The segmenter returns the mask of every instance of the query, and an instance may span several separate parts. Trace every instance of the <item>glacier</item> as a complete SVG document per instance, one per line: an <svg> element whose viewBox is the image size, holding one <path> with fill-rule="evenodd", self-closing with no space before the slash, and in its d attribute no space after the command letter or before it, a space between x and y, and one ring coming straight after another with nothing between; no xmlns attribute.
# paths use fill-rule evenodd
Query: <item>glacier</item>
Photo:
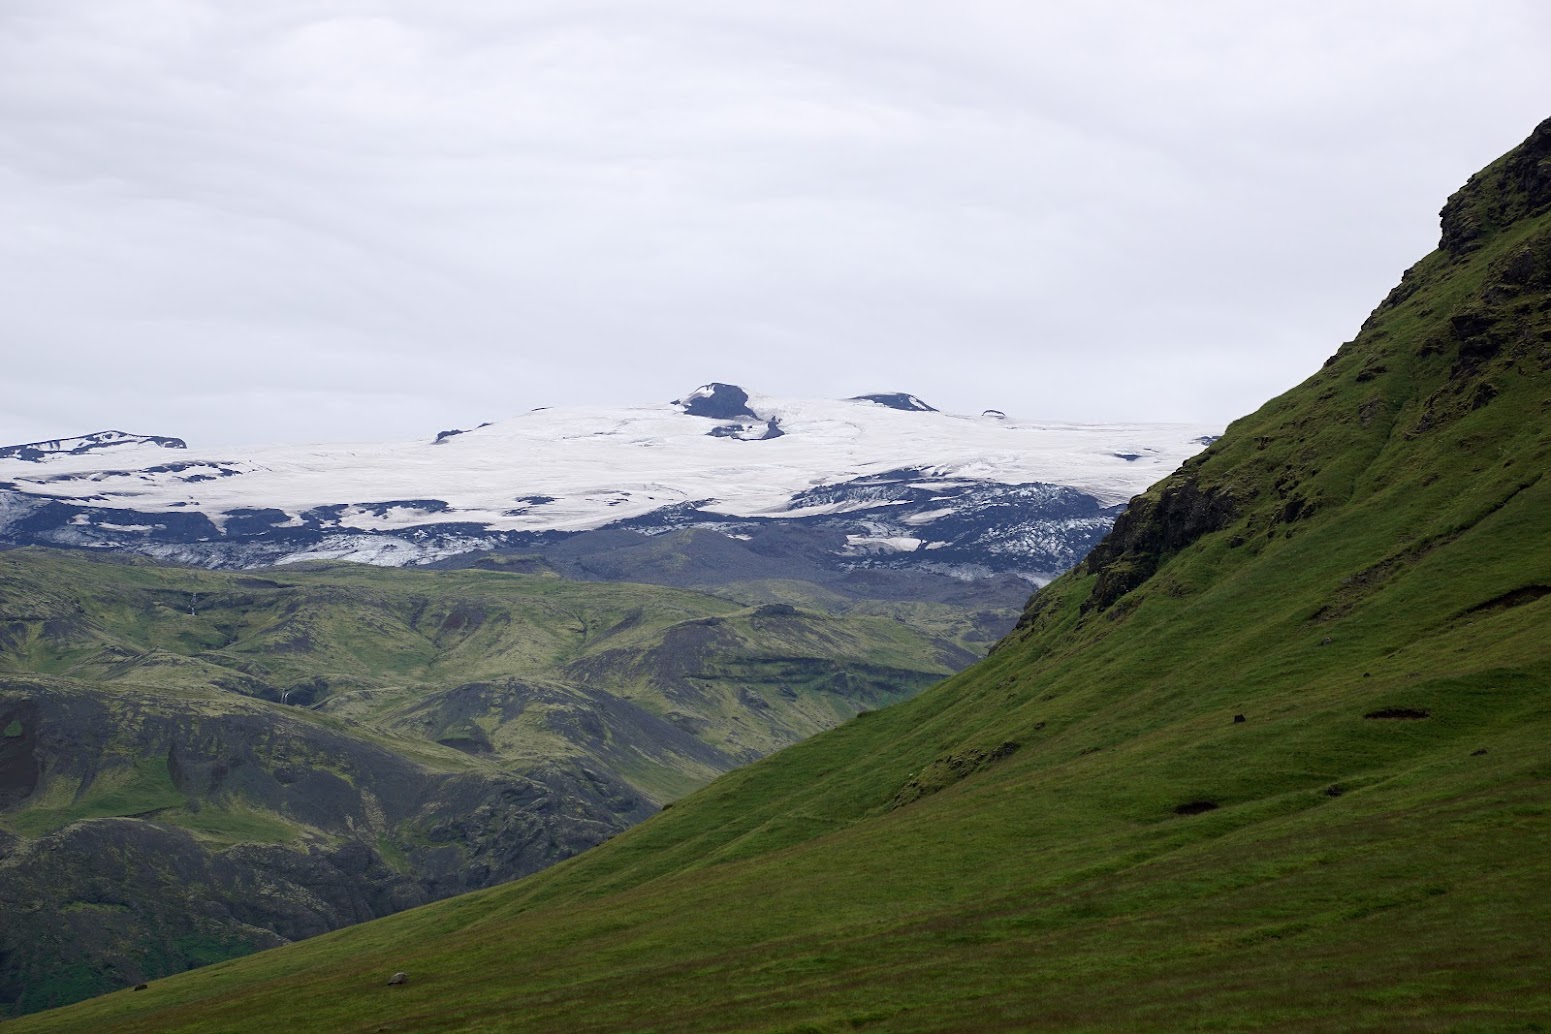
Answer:
<svg viewBox="0 0 1551 1034"><path fill-rule="evenodd" d="M712 383L673 403L618 407L543 408L458 433L408 442L204 449L177 439L111 433L112 449L0 450L0 541L127 551L205 566L239 567L339 558L394 566L443 562L460 554L542 547L565 537L608 529L648 536L696 526L747 539L774 522L839 537L831 551L837 563L1017 573L1037 583L1070 566L1106 530L1125 502L1210 442L1221 429L1205 425L1129 423L1072 424L940 412L906 393L833 400L785 399ZM726 401L725 417L701 415L709 398Z"/></svg>

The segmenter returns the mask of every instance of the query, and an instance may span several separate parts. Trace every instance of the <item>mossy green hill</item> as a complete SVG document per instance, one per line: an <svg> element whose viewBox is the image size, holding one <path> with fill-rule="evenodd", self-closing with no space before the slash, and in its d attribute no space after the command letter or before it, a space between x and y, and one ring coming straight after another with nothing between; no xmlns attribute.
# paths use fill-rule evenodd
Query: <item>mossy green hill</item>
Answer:
<svg viewBox="0 0 1551 1034"><path fill-rule="evenodd" d="M1551 1024L1551 564L1551 121L1449 200L1442 248L1416 265L1357 335L1308 381L1233 425L1223 439L1140 499L1085 565L1036 595L1018 629L990 658L914 699L867 715L724 777L609 843L524 880L15 1023L20 1031L857 1030L1236 1030L1531 1031Z"/></svg>
<svg viewBox="0 0 1551 1034"><path fill-rule="evenodd" d="M732 585L748 602L663 586L591 583L500 571L415 571L327 565L252 573L212 572L30 549L0 553L0 913L0 1014L44 1008L527 874L606 839L726 770L931 684L972 660L983 616L965 607L933 602L825 598L771 585Z"/></svg>

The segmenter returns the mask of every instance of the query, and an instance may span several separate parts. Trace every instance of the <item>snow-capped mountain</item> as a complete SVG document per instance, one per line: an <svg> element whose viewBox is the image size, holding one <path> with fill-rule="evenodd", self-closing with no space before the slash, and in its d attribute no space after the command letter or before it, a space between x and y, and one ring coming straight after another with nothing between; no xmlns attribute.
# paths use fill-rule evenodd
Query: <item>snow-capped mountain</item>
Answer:
<svg viewBox="0 0 1551 1034"><path fill-rule="evenodd" d="M115 430L106 430L80 436L34 442L0 448L0 459L15 459L32 462L40 462L51 457L62 455L77 455L135 445L147 445L160 448L185 449L187 444L181 439L157 436L137 435Z"/></svg>
<svg viewBox="0 0 1551 1034"><path fill-rule="evenodd" d="M996 410L974 417L939 412L911 394L891 393L840 400L787 400L749 393L734 385L709 384L673 403L622 408L539 409L511 419L407 443L260 448L236 452L197 451L168 463L163 438L126 441L110 450L58 448L35 456L0 453L0 537L8 542L119 549L212 566L250 566L312 558L345 558L389 565L427 563L470 551L528 548L599 528L654 533L704 526L744 540L773 523L823 534L836 564L1018 573L1039 581L1075 563L1108 527L1124 502L1209 442L1216 428L1182 425L1037 423L1005 418Z"/></svg>

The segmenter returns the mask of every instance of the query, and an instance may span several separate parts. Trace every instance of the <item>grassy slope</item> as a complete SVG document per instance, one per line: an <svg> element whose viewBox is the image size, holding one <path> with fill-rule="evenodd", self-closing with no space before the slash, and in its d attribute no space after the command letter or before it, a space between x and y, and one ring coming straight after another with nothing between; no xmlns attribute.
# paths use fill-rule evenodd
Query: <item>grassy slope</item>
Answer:
<svg viewBox="0 0 1551 1034"><path fill-rule="evenodd" d="M1551 214L1509 223L1468 254L1430 256L1326 370L1233 426L1225 439L1133 507L1139 524L1191 491L1233 500L1226 517L1147 556L1145 544L1062 579L1039 596L1024 628L989 659L934 690L730 774L605 846L522 881L16 1023L31 1030L727 1030L1242 1029L1269 1030L1537 1030L1551 1024L1551 762L1545 748L1551 709L1551 485L1542 478L1551 452ZM1093 606L1096 585L1161 559L1159 568L1106 608ZM1542 265L1528 288L1501 275L1527 249ZM1494 351L1458 316L1484 313L1499 339ZM1391 707L1427 711L1425 720L1364 718ZM382 986L400 968L412 974L408 987ZM1207 802L1216 809L1182 816L1177 807Z"/></svg>
<svg viewBox="0 0 1551 1034"><path fill-rule="evenodd" d="M707 594L650 586L574 582L486 571L420 572L337 566L275 572L266 579L27 549L0 554L0 673L50 675L100 690L179 691L220 711L225 688L260 698L312 705L337 725L439 768L468 767L432 741L471 732L489 742L490 760L522 765L588 752L569 732L568 714L591 707L584 690L598 690L627 699L658 715L680 716L709 745L743 760L758 756L948 675L935 623L919 631L882 615L805 613L774 617ZM511 722L498 711L448 722L425 710L426 701L466 683L516 680L546 686L552 698ZM656 757L621 773L649 795L671 800L717 773L705 758ZM716 642L674 651L677 632L717 622ZM0 819L18 833L33 835L47 816L37 809ZM755 721L749 702L765 712Z"/></svg>
<svg viewBox="0 0 1551 1034"><path fill-rule="evenodd" d="M876 614L742 603L695 591L489 571L424 572L327 565L252 573L211 572L34 549L0 553L0 913L18 912L0 931L0 1015L42 1008L399 909L412 902L518 877L595 844L732 767L934 683L963 663L940 604ZM183 870L141 869L141 862L171 852ZM110 897L120 912L88 922ZM974 620L961 613L959 631L973 634Z"/></svg>

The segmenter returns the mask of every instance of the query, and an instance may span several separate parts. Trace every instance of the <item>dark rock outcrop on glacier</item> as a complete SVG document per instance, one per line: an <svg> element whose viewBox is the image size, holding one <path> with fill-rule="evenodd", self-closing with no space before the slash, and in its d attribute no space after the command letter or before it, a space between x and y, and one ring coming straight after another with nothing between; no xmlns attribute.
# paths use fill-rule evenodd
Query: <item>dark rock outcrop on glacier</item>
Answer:
<svg viewBox="0 0 1551 1034"><path fill-rule="evenodd" d="M35 462L40 462L52 456L69 455L103 451L111 448L129 445L146 444L172 449L187 449L186 442L180 438L150 435L137 435L115 430L107 430L84 435L0 447L0 458L12 458Z"/></svg>
<svg viewBox="0 0 1551 1034"><path fill-rule="evenodd" d="M681 406L687 415L712 418L718 420L759 419L748 406L749 395L739 386L717 382L713 382L699 388L682 399L674 400L674 404Z"/></svg>
<svg viewBox="0 0 1551 1034"><path fill-rule="evenodd" d="M851 401L865 401L874 403L893 409L910 412L938 412L938 410L917 397L907 393L895 392L870 394L851 397Z"/></svg>

